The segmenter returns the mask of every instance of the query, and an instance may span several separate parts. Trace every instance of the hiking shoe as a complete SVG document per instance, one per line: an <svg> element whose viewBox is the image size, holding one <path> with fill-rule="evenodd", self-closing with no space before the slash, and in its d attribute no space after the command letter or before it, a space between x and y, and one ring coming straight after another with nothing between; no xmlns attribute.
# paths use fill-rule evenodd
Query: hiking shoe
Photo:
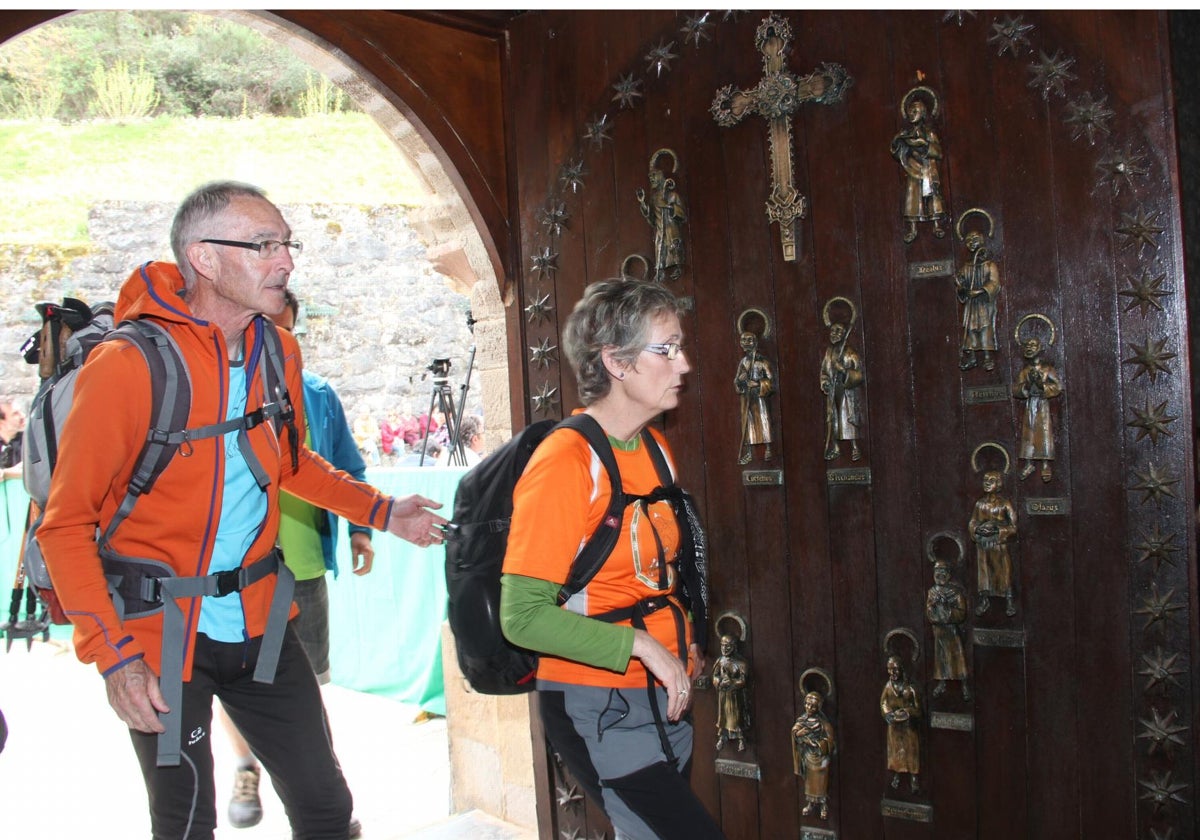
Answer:
<svg viewBox="0 0 1200 840"><path fill-rule="evenodd" d="M232 826L236 828L248 828L256 825L261 821L263 813L261 800L258 793L260 774L258 768L245 768L236 770L234 790L228 808L228 817Z"/></svg>
<svg viewBox="0 0 1200 840"><path fill-rule="evenodd" d="M362 825L358 819L352 817L348 827L348 837L351 840L362 837Z"/></svg>

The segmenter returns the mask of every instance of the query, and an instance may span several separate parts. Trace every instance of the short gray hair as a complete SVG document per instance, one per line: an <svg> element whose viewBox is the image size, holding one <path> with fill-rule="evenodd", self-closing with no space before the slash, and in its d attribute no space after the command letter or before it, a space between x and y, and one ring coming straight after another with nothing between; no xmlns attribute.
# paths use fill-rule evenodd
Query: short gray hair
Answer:
<svg viewBox="0 0 1200 840"><path fill-rule="evenodd" d="M174 256L187 288L191 289L197 277L186 255L187 246L209 234L202 229L216 216L226 209L235 197L248 197L268 200L265 191L248 183L233 181L215 181L200 186L185 198L176 212L171 229L171 245Z"/></svg>
<svg viewBox="0 0 1200 840"><path fill-rule="evenodd" d="M580 402L587 407L610 393L611 382L601 354L605 348L613 348L613 355L619 362L632 363L645 346L651 320L663 314L681 315L685 310L684 302L662 284L631 278L602 280L589 285L566 321L562 338L563 349L576 376Z"/></svg>

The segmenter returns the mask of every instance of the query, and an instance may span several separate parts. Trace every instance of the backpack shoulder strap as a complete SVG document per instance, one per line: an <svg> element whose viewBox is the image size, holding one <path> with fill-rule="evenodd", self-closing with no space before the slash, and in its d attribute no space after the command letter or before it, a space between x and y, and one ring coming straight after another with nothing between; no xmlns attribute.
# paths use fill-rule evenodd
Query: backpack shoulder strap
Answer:
<svg viewBox="0 0 1200 840"><path fill-rule="evenodd" d="M148 319L137 319L123 322L114 329L106 340L126 340L137 348L146 362L150 377L151 405L151 424L145 441L137 457L126 494L105 531L100 544L106 544L119 526L129 516L139 496L150 490L173 456L178 445L169 441L166 432L184 427L190 414L191 400L191 386L186 365L177 346L165 328Z"/></svg>
<svg viewBox="0 0 1200 840"><path fill-rule="evenodd" d="M615 546L620 533L624 510L627 501L611 444L602 428L596 420L585 412L565 418L558 426L572 429L582 435L599 458L608 475L612 492L608 509L600 524L573 562L567 581L560 590L557 601L560 605L585 587L600 569Z"/></svg>
<svg viewBox="0 0 1200 840"><path fill-rule="evenodd" d="M284 352L277 325L270 319L260 315L263 340L263 356L259 362L262 369L265 396L263 410L265 415L271 417L278 436L285 426L288 431L293 470L298 468L299 436L295 421L294 405L288 392L284 359Z"/></svg>

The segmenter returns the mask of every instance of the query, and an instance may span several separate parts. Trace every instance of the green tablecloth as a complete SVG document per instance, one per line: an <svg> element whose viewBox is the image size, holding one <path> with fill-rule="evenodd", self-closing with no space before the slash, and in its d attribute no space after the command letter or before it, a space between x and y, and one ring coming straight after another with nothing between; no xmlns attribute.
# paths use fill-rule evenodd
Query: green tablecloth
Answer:
<svg viewBox="0 0 1200 840"><path fill-rule="evenodd" d="M361 577L350 573L349 542L342 521L338 540L339 566L343 571L336 580L330 574L331 667L335 684L380 695L445 715L440 635L447 610L442 548L420 549L388 534L374 533L375 558L372 573ZM458 467L368 469L368 481L393 496L415 493L443 502L442 512L448 519L458 481L466 469ZM0 619L6 621L28 501L20 480L0 482ZM56 628L54 636L69 637L69 628Z"/></svg>

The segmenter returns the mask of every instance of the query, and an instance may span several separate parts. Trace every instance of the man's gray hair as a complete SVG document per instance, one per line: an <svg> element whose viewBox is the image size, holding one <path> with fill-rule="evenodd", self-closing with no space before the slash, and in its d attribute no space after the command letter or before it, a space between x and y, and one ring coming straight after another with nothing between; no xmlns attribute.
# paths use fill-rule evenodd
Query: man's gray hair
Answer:
<svg viewBox="0 0 1200 840"><path fill-rule="evenodd" d="M184 199L176 212L171 229L171 246L177 264L188 289L192 288L196 280L196 274L186 255L187 246L199 240L214 235L208 226L212 219L226 209L235 197L248 197L268 200L265 191L248 183L233 181L215 181L200 186Z"/></svg>

